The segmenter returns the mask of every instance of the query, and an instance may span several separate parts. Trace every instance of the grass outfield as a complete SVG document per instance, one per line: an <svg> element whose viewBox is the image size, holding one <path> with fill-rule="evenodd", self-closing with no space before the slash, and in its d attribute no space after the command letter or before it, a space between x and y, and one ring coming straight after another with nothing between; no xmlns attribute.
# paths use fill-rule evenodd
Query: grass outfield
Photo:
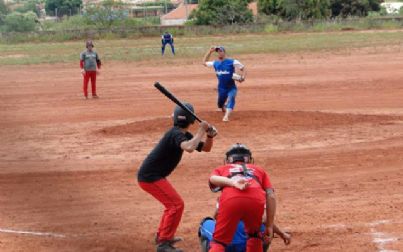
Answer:
<svg viewBox="0 0 403 252"><path fill-rule="evenodd" d="M357 32L311 33L263 34L221 36L191 37L177 37L175 43L177 54L175 58L171 57L170 46L166 48L165 62L169 62L183 59L190 60L201 59L210 45L223 45L227 47L229 54L277 53L288 53L351 49L367 47L400 46L403 40L403 30L401 31L379 31ZM0 45L0 65L17 65L51 63L65 63L78 61L79 54L84 48L84 40L75 42L53 43L27 43L12 45ZM151 60L156 61L161 60L160 50L160 37L153 38L108 40L94 41L96 48L104 62L111 61L136 61Z"/></svg>

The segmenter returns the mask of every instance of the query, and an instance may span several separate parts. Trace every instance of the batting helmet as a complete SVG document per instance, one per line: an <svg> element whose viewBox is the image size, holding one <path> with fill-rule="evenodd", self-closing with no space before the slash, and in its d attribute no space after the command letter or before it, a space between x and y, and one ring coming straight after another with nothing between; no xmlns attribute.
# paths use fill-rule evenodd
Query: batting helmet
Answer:
<svg viewBox="0 0 403 252"><path fill-rule="evenodd" d="M88 48L90 46L94 47L94 45L92 41L93 40L89 40L87 41L86 42L86 48Z"/></svg>
<svg viewBox="0 0 403 252"><path fill-rule="evenodd" d="M245 145L240 143L235 143L237 144L232 145L228 151L226 153L226 162L229 163L242 162L246 163L250 163L253 161L252 154L249 148Z"/></svg>
<svg viewBox="0 0 403 252"><path fill-rule="evenodd" d="M194 123L195 119L195 117L188 112L177 105L175 108L173 118L174 126L179 126L177 127L185 128ZM193 106L189 103L184 103L184 105L188 108L193 112L194 112L194 110Z"/></svg>

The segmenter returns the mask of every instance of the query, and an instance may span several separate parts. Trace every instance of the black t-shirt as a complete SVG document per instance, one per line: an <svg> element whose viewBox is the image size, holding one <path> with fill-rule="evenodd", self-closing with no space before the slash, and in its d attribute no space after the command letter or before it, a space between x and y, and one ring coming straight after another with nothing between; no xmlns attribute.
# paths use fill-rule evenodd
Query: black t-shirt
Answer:
<svg viewBox="0 0 403 252"><path fill-rule="evenodd" d="M138 180L141 182L153 182L166 177L174 170L182 158L183 150L180 146L182 142L187 141L193 138L192 134L188 132L185 133L181 131L179 127L174 127L167 131L161 140L146 158L143 162L138 172ZM203 146L203 142L200 142L197 149L200 152Z"/></svg>

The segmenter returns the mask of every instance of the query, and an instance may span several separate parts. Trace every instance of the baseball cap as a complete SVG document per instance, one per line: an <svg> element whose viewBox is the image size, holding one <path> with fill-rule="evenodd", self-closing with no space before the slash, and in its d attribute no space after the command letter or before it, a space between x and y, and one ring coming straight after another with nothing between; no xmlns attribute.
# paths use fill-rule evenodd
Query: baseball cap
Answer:
<svg viewBox="0 0 403 252"><path fill-rule="evenodd" d="M220 51L225 52L225 48L222 46L216 46L215 50L216 52Z"/></svg>

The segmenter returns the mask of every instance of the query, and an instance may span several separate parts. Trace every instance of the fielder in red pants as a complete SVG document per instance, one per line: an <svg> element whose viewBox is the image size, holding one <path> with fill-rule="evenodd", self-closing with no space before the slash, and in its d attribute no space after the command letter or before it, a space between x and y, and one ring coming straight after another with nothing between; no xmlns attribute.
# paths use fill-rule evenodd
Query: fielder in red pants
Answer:
<svg viewBox="0 0 403 252"><path fill-rule="evenodd" d="M101 62L97 53L93 49L94 46L92 41L87 41L86 43L86 47L87 49L81 53L80 58L80 64L81 72L83 75L83 88L85 99L88 99L88 84L91 79L91 83L92 97L94 98L98 98L96 91L96 77L99 72L96 68L100 69L101 66Z"/></svg>
<svg viewBox="0 0 403 252"><path fill-rule="evenodd" d="M178 106L175 109L173 118L174 126L169 130L165 134L157 145L145 159L138 172L138 181L141 188L151 195L165 206L165 210L160 222L156 237L157 248L157 252L180 252L181 250L174 247L174 243L183 240L174 236L181 219L184 208L184 203L181 197L176 191L166 178L176 167L180 161L184 151L191 152L195 150L209 152L213 144L213 138L218 132L205 121L201 122L197 132L194 137L188 130L190 125L194 123L195 118L189 113ZM193 106L188 103L184 104L193 111ZM206 134L206 139L202 141Z"/></svg>
<svg viewBox="0 0 403 252"><path fill-rule="evenodd" d="M215 169L210 176L210 188L214 191L222 191L219 203L219 207L216 219L216 225L209 252L224 252L227 245L231 243L234 234L237 228L239 221L243 221L245 225L245 231L248 235L247 248L247 252L263 252L263 240L270 243L273 236L273 231L274 219L276 208L276 202L273 188L268 175L261 167L251 164L253 160L251 151L244 144L234 144L226 154L226 164ZM265 237L262 237L260 230L265 204L267 217Z"/></svg>

